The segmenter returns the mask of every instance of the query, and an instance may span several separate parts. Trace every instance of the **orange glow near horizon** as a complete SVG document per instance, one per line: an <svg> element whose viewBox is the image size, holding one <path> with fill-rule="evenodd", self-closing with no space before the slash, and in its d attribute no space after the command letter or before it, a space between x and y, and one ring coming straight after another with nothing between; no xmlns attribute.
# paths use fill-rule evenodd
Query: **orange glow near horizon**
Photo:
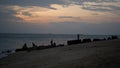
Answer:
<svg viewBox="0 0 120 68"><path fill-rule="evenodd" d="M65 7L61 5L56 4L52 4L51 7L56 9L52 9L36 6L23 7L19 6L12 6L12 9L16 11L16 14L14 16L18 18L23 19L21 20L25 22L38 23L43 23L58 22L89 22L87 23L91 22L93 23L105 21L111 21L111 19L119 17L119 15L113 14L109 12L101 12L93 11L82 9L82 6L78 5L70 5ZM120 21L118 18L117 20L114 21Z"/></svg>

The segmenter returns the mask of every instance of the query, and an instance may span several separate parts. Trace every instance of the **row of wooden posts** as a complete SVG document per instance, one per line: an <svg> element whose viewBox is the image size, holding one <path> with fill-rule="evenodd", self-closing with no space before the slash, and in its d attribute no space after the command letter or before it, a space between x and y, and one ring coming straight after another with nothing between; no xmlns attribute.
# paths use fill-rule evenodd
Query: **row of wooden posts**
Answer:
<svg viewBox="0 0 120 68"><path fill-rule="evenodd" d="M118 37L116 36L111 36L107 38L100 39L98 38L94 38L93 40L89 38L86 38L82 40L82 38L81 40L79 35L78 33L77 38L76 40L68 40L67 43L69 45L77 44L84 43L92 42L97 41L102 41L107 40L118 39Z"/></svg>

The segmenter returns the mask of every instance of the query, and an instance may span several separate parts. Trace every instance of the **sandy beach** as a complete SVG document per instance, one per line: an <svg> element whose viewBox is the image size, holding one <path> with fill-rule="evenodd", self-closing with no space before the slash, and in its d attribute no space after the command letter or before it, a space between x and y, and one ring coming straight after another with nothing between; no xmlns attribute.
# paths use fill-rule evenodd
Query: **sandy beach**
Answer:
<svg viewBox="0 0 120 68"><path fill-rule="evenodd" d="M120 68L120 39L118 39L114 40L102 41L87 43L74 45L59 47L47 49L41 50L37 50L29 52L23 51L24 52L19 52L12 54L7 57L0 59L0 68Z"/></svg>

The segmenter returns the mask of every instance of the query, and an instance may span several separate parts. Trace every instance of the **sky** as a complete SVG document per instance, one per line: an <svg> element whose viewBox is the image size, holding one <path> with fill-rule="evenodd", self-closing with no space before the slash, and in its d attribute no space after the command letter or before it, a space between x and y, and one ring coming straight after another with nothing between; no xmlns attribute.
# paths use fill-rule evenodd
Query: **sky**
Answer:
<svg viewBox="0 0 120 68"><path fill-rule="evenodd" d="M120 36L120 0L0 0L0 33L33 33L52 34L91 34L119 34Z"/></svg>

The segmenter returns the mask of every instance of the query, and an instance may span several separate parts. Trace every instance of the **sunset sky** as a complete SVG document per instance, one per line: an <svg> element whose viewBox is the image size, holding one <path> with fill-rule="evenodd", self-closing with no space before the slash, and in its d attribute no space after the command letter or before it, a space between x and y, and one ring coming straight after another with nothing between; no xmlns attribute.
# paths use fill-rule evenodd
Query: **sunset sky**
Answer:
<svg viewBox="0 0 120 68"><path fill-rule="evenodd" d="M60 34L74 34L78 33L83 34L120 34L120 0L0 0L0 33L41 33Z"/></svg>

